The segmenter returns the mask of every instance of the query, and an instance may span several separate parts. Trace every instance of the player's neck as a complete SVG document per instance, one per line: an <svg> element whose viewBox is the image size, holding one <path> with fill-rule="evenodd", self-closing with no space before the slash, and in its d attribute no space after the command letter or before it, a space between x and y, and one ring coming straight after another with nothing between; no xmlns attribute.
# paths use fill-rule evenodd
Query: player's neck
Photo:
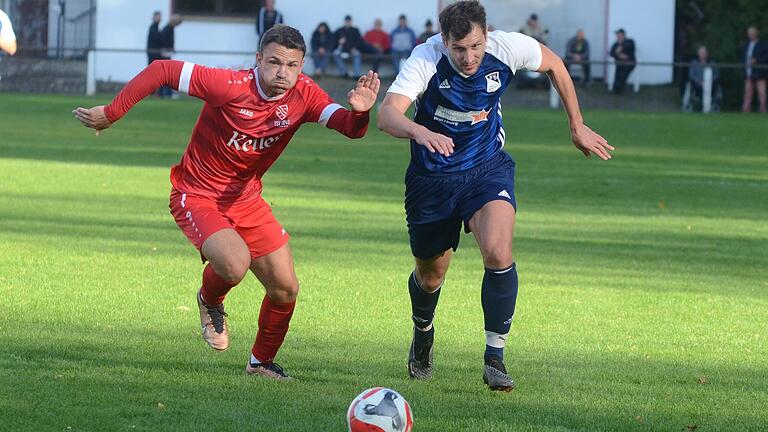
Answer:
<svg viewBox="0 0 768 432"><path fill-rule="evenodd" d="M258 68L254 68L254 74L256 77L256 81L257 87L259 94L263 99L268 100L277 100L282 98L287 92L282 93L278 94L271 90L263 81L260 75L259 76Z"/></svg>

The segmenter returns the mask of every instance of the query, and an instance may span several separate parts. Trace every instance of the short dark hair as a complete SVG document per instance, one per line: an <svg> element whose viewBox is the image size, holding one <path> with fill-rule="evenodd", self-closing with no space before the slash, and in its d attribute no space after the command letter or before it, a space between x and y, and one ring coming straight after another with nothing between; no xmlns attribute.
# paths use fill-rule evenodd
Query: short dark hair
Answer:
<svg viewBox="0 0 768 432"><path fill-rule="evenodd" d="M289 49L296 49L300 50L304 53L306 53L306 44L304 39L300 32L296 29L287 25L277 24L265 32L260 41L259 47L259 51L263 51L265 46L271 43L275 43Z"/></svg>
<svg viewBox="0 0 768 432"><path fill-rule="evenodd" d="M472 24L479 25L485 31L487 27L486 20L486 13L484 7L476 0L463 0L452 4L445 8L439 15L439 21L442 33L444 37L455 39L462 39L472 31Z"/></svg>

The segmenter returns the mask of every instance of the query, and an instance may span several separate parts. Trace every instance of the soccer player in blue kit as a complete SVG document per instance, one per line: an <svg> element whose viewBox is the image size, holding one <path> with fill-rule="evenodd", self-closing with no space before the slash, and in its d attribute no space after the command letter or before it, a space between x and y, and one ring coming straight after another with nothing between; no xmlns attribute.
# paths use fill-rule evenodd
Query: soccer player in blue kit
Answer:
<svg viewBox="0 0 768 432"><path fill-rule="evenodd" d="M466 231L474 234L481 252L485 269L481 291L486 343L482 380L493 390L510 391L516 386L503 363L503 351L514 315L518 286L518 279L512 249L516 210L514 187L515 162L502 148L505 142L500 97L518 70L531 70L547 73L562 99L569 120L572 143L588 158L592 153L604 160L610 159L613 148L607 141L584 124L573 84L562 60L550 50L533 39L521 34L487 30L485 10L479 2L466 0L451 4L439 14L441 33L415 48L390 88L379 111L378 127L392 136L411 140L411 161L406 174L405 208L411 248L415 261L415 269L408 279L414 329L408 362L408 374L415 379L428 379L432 376L434 332L433 319L439 296L453 252L458 246L462 222ZM413 122L404 115L414 101L416 105Z"/></svg>

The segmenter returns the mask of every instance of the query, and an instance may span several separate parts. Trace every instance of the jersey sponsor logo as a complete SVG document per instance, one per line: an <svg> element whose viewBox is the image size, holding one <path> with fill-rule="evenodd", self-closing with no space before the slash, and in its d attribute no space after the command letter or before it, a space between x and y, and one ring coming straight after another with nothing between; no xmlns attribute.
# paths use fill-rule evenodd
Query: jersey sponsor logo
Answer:
<svg viewBox="0 0 768 432"><path fill-rule="evenodd" d="M501 88L501 82L500 77L498 71L485 75L487 87L487 92L490 93L496 92L497 90Z"/></svg>
<svg viewBox="0 0 768 432"><path fill-rule="evenodd" d="M489 111L481 110L483 111L477 112L477 114L472 114L472 121L471 125L488 120L487 118L489 113Z"/></svg>
<svg viewBox="0 0 768 432"><path fill-rule="evenodd" d="M250 151L254 152L264 150L269 148L279 140L282 134L266 137L256 138L243 134L238 131L233 131L233 135L227 143L226 147L233 147L237 150L246 152Z"/></svg>
<svg viewBox="0 0 768 432"><path fill-rule="evenodd" d="M479 111L462 112L449 109L442 106L438 105L433 118L436 121L455 126L457 126L461 123L466 122L471 122L472 125L488 120L488 115L490 111L483 110Z"/></svg>
<svg viewBox="0 0 768 432"><path fill-rule="evenodd" d="M451 87L449 81L448 83L448 79L444 79L439 85L439 88L442 89L450 89Z"/></svg>
<svg viewBox="0 0 768 432"><path fill-rule="evenodd" d="M245 115L246 116L252 118L254 115L253 111L251 111L244 109L240 109L239 114Z"/></svg>

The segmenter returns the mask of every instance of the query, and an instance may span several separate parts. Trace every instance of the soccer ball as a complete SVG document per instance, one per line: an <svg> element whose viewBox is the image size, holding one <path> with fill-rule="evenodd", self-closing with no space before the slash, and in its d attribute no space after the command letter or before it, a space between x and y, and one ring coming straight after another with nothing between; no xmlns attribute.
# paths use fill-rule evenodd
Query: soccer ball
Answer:
<svg viewBox="0 0 768 432"><path fill-rule="evenodd" d="M393 390L381 387L375 387L362 392L353 400L348 409L347 418L350 432L411 432L413 427L412 415L410 405L400 394Z"/></svg>

